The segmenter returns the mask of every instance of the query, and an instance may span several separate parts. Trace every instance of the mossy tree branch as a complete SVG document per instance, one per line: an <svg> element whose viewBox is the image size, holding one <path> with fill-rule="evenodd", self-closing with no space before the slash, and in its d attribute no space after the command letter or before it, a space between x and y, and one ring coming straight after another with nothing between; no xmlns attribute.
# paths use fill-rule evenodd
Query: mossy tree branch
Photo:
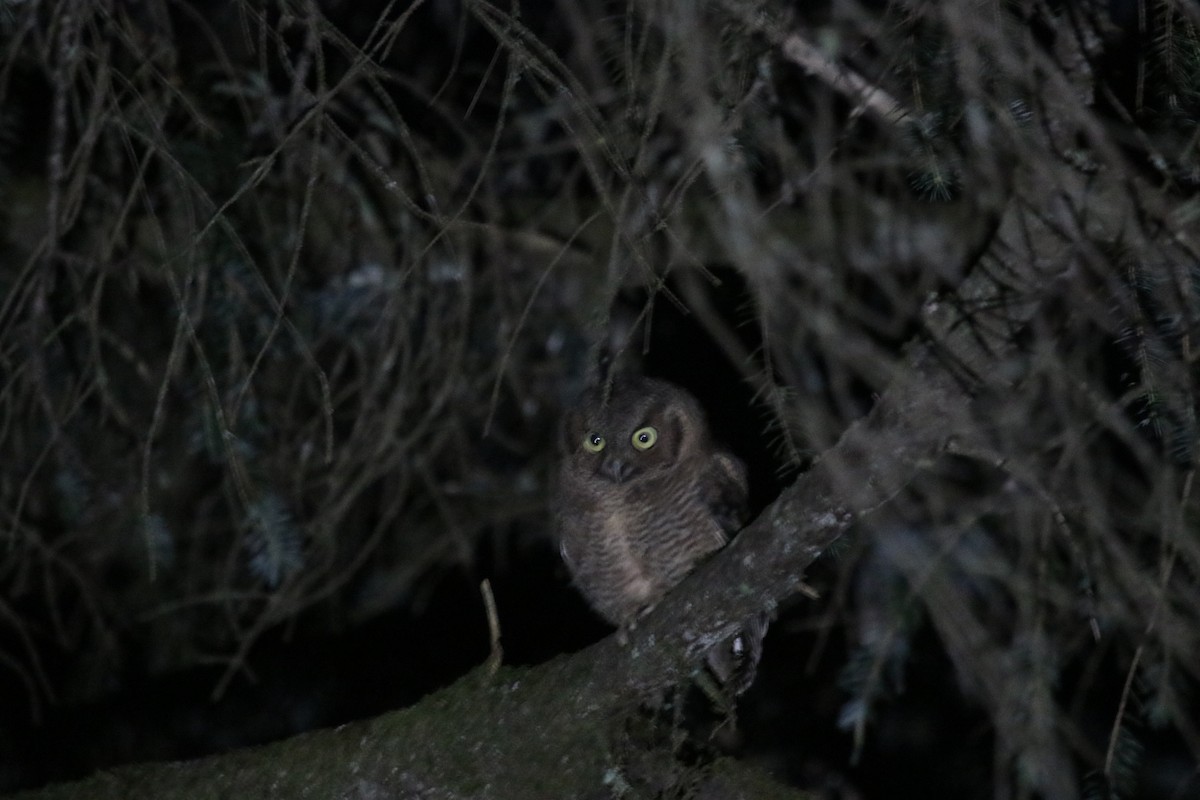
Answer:
<svg viewBox="0 0 1200 800"><path fill-rule="evenodd" d="M718 557L705 564L640 623L624 646L612 635L593 646L530 669L477 670L414 706L370 721L309 734L266 747L187 763L134 766L27 794L23 798L309 797L512 797L518 789L526 796L585 796L614 774L607 746L614 726L644 699L686 679L706 649L731 634L743 618L793 596L807 568L863 514L889 500L965 423L970 401L936 360L923 351L913 353L911 370L894 385L871 416L850 428L820 462L790 487Z"/></svg>

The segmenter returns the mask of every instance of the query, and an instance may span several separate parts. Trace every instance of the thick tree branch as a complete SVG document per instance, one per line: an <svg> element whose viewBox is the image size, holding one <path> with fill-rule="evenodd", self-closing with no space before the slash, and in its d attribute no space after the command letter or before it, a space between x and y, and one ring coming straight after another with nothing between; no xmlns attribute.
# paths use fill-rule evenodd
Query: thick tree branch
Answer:
<svg viewBox="0 0 1200 800"><path fill-rule="evenodd" d="M859 516L887 501L958 432L967 430L968 399L937 361L923 350L910 358L910 367L868 418L852 426L820 462L790 487L718 557L704 565L640 623L624 646L613 635L589 648L531 669L502 669L493 676L481 668L415 706L371 721L306 735L263 748L189 763L130 767L24 796L31 798L310 797L444 797L581 796L602 785L610 765L605 745L613 724L643 699L686 679L708 647L728 636L745 617L781 602L797 591L805 571Z"/></svg>

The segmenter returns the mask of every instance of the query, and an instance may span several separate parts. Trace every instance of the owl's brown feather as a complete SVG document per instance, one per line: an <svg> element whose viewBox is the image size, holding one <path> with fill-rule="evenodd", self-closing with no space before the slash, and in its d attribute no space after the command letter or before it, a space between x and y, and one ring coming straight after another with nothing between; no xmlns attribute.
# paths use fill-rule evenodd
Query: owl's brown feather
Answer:
<svg viewBox="0 0 1200 800"><path fill-rule="evenodd" d="M745 470L739 459L715 446L700 404L684 390L659 380L625 377L614 382L610 390L596 389L567 418L563 431L564 450L557 491L558 529L562 555L580 591L599 614L618 627L632 624L640 613L682 580L705 557L724 546L744 520L747 489ZM753 644L755 657L765 623Z"/></svg>

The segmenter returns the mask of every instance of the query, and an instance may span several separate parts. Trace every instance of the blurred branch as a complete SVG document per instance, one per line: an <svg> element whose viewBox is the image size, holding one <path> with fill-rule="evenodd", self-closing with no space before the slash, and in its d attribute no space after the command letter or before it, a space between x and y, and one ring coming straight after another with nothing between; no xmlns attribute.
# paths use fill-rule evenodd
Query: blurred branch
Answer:
<svg viewBox="0 0 1200 800"><path fill-rule="evenodd" d="M880 86L873 84L854 71L839 64L798 33L786 35L780 47L785 57L811 74L819 78L833 89L857 104L851 113L852 117L865 112L880 122L893 125L909 116L909 111Z"/></svg>

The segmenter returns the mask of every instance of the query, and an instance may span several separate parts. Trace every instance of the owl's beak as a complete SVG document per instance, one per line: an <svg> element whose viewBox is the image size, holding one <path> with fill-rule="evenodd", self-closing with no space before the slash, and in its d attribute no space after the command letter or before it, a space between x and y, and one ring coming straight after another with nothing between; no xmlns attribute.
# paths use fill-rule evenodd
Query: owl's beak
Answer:
<svg viewBox="0 0 1200 800"><path fill-rule="evenodd" d="M601 473L614 482L620 484L630 477L634 470L632 465L621 458L607 458L601 465Z"/></svg>

